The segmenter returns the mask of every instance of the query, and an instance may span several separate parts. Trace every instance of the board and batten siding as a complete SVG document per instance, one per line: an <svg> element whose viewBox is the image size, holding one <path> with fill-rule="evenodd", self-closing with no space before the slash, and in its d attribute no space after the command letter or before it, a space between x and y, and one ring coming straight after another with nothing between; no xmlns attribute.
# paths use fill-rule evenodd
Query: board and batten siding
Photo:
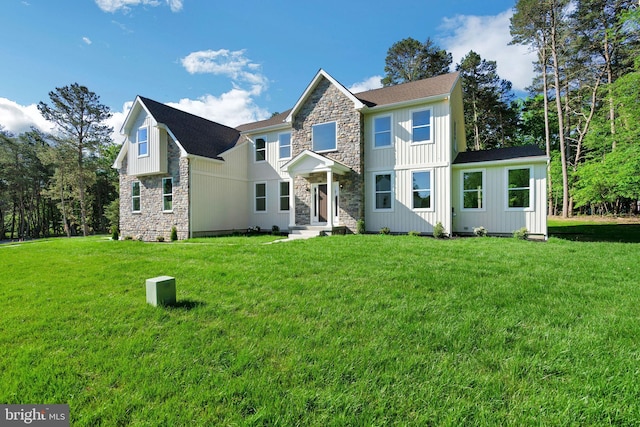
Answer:
<svg viewBox="0 0 640 427"><path fill-rule="evenodd" d="M365 119L365 180L366 195L365 225L368 232L376 232L385 227L390 228L391 232L405 233L411 231L417 231L427 234L432 233L435 225L440 221L448 234L451 232L451 148L450 103L448 98L437 102L367 115ZM413 209L412 175L413 171L431 171L431 210ZM389 211L384 212L375 209L375 174L391 172L393 176L393 208ZM412 112L431 108L432 143L412 143ZM391 116L392 130L392 146L385 148L374 148L373 121L377 116Z"/></svg>
<svg viewBox="0 0 640 427"><path fill-rule="evenodd" d="M193 237L212 235L239 230L246 230L249 223L249 217L247 208L249 197L247 177L248 165L246 161L246 153L250 144L243 144L223 153L224 162L218 162L196 157L190 159L190 168L191 232Z"/></svg>
<svg viewBox="0 0 640 427"><path fill-rule="evenodd" d="M156 121L150 116L142 113L139 114L129 132L125 143L129 144L128 151L128 156L129 160L127 173L128 175L141 176L155 174L166 174L168 169L167 162L167 134L166 130L158 128ZM140 157L138 154L137 133L139 128L145 126L148 130L148 155Z"/></svg>
<svg viewBox="0 0 640 427"><path fill-rule="evenodd" d="M473 229L482 226L491 234L502 235L509 235L525 226L531 236L547 238L546 193L546 161L528 159L517 162L503 162L499 165L482 163L471 163L454 166L452 179L454 191L453 204L455 215L453 219L453 232L463 234L473 234ZM507 209L507 169L529 168L532 170L531 185L533 205L530 209ZM485 185L483 189L483 209L473 210L463 210L463 202L462 173L471 171L483 171L485 175Z"/></svg>

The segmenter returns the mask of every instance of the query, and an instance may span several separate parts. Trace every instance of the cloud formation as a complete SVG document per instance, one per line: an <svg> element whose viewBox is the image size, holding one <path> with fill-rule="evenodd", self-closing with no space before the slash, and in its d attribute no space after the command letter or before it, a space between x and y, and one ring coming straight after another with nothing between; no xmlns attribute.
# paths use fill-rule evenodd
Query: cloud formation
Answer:
<svg viewBox="0 0 640 427"><path fill-rule="evenodd" d="M112 13L121 10L126 13L126 12L130 11L131 7L142 5L155 7L160 5L162 2L158 0L95 0L96 3L101 10ZM179 12L183 7L183 0L165 0L165 2L170 8L172 12Z"/></svg>
<svg viewBox="0 0 640 427"><path fill-rule="evenodd" d="M531 85L534 74L532 62L536 59L535 54L529 51L528 47L520 45L509 45L511 40L510 29L510 18L514 15L511 9L494 16L482 16L460 15L444 19L441 28L447 35L438 39L441 47L452 53L454 64L457 64L472 50L479 54L485 60L496 61L498 74L502 78L512 82L514 90L524 91L527 86Z"/></svg>
<svg viewBox="0 0 640 427"><path fill-rule="evenodd" d="M87 37L82 37L83 42L88 45L91 45L92 43L92 41Z"/></svg>
<svg viewBox="0 0 640 427"><path fill-rule="evenodd" d="M0 98L0 124L5 130L17 135L29 131L34 127L43 132L50 132L53 126L52 124L44 119L37 108L37 104L32 104L27 106L23 106L15 102L5 98Z"/></svg>
<svg viewBox="0 0 640 427"><path fill-rule="evenodd" d="M357 82L348 88L349 91L355 94L369 90L381 88L382 86L381 80L384 76L376 75L368 78L360 82Z"/></svg>

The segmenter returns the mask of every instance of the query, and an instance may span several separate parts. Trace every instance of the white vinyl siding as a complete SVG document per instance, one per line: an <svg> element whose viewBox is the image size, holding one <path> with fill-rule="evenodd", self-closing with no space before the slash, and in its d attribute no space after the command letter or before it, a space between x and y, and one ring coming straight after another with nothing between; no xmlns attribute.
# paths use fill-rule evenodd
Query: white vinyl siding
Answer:
<svg viewBox="0 0 640 427"><path fill-rule="evenodd" d="M140 176L159 174L167 174L168 168L168 153L167 149L169 137L165 129L159 128L151 116L147 116L140 114L128 133L127 136L129 143L127 159L127 175ZM146 155L139 156L138 130L145 127L147 131Z"/></svg>

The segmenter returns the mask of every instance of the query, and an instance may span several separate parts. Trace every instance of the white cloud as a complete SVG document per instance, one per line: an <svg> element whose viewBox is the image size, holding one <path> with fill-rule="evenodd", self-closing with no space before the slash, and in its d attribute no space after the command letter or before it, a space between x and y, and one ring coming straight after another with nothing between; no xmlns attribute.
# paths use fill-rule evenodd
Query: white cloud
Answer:
<svg viewBox="0 0 640 427"><path fill-rule="evenodd" d="M360 82L355 83L347 89L353 93L363 92L369 90L381 88L382 86L381 80L383 77L379 75L375 75L364 80Z"/></svg>
<svg viewBox="0 0 640 427"><path fill-rule="evenodd" d="M113 128L112 139L116 144L121 144L125 138L119 133L130 110L133 105L133 101L128 101L123 104L122 111L118 112L112 111L112 117L106 121L106 124Z"/></svg>
<svg viewBox="0 0 640 427"><path fill-rule="evenodd" d="M95 1L99 8L106 12L114 13L119 10L126 12L130 11L131 7L142 5L156 7L162 3L158 0L95 0ZM170 8L172 12L179 12L183 6L183 0L166 0L166 3Z"/></svg>
<svg viewBox="0 0 640 427"><path fill-rule="evenodd" d="M90 45L92 44L92 41L87 37L83 37L82 39L85 44Z"/></svg>
<svg viewBox="0 0 640 427"><path fill-rule="evenodd" d="M511 81L515 90L524 91L527 86L531 85L534 74L532 62L536 60L535 53L529 51L528 46L516 45L508 45L511 40L510 29L510 19L514 12L510 9L495 16L481 16L459 15L452 18L445 18L441 29L450 35L439 38L439 42L443 48L452 53L454 64L460 63L461 59L472 50L479 54L485 60L496 61L498 74L501 78Z"/></svg>
<svg viewBox="0 0 640 427"><path fill-rule="evenodd" d="M5 98L0 98L0 126L4 127L4 130L8 131L17 135L31 130L32 126L44 132L50 132L53 126L52 124L44 119L37 108L37 104L32 104L27 106L23 106L15 102Z"/></svg>

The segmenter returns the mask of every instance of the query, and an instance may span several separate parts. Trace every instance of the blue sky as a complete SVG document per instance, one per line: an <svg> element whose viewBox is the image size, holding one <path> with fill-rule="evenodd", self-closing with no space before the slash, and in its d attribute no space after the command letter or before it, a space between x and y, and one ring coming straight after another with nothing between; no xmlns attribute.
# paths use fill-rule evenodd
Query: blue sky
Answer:
<svg viewBox="0 0 640 427"><path fill-rule="evenodd" d="M428 37L453 54L454 64L472 49L485 59L497 61L500 76L509 80L520 90L530 84L533 74L532 57L525 47L509 46L509 18L516 0L447 0L405 0L396 3L373 0L330 0L318 1L262 0L211 1L207 0L4 0L0 7L2 43L0 47L0 126L17 134L34 125L47 132L51 128L38 114L36 106L39 101L49 102L48 91L77 82L94 91L115 115L110 123L116 130L114 137L118 144L123 139L117 133L135 96L141 95L231 126L265 118L292 107L318 70L322 68L354 92L377 87L383 74L386 52L394 42L410 37L423 41Z"/></svg>

